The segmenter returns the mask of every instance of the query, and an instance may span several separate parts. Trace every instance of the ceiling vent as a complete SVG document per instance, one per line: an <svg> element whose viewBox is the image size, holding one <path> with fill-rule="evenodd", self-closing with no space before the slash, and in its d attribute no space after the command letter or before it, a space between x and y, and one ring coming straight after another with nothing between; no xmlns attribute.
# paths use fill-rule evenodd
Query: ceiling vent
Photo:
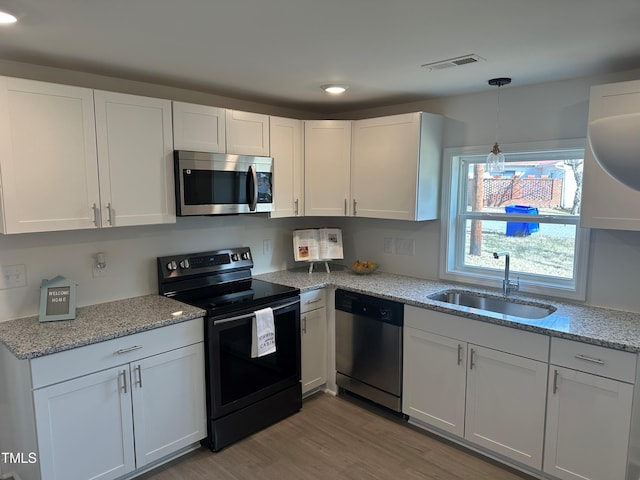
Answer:
<svg viewBox="0 0 640 480"><path fill-rule="evenodd" d="M420 66L430 70L428 71L440 70L448 68L461 66L475 63L486 60L478 55L472 54L462 56L453 58L430 63L424 64Z"/></svg>

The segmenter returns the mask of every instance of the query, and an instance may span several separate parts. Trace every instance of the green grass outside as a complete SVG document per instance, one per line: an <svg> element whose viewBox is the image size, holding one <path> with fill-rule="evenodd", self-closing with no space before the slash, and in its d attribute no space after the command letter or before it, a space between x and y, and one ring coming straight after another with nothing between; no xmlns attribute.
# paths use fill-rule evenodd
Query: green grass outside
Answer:
<svg viewBox="0 0 640 480"><path fill-rule="evenodd" d="M502 233L494 231L483 231L482 236L483 241L481 256L469 255L469 242L470 236L468 231L466 238L465 265L470 266L484 267L504 271L504 256L497 260L491 255L495 251L508 251L510 255L510 266L511 272L531 273L564 278L573 278L574 238L563 238L540 235L538 231L528 236L516 237L509 237Z"/></svg>

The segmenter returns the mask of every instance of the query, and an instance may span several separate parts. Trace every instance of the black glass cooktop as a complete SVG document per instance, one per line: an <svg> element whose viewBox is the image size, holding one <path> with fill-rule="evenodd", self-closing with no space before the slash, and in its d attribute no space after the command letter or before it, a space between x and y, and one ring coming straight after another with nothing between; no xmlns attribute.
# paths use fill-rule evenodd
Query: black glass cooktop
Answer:
<svg viewBox="0 0 640 480"><path fill-rule="evenodd" d="M173 298L179 301L205 309L208 316L216 316L232 312L264 306L275 301L298 295L299 289L250 278L245 281L224 285L187 292L178 293Z"/></svg>

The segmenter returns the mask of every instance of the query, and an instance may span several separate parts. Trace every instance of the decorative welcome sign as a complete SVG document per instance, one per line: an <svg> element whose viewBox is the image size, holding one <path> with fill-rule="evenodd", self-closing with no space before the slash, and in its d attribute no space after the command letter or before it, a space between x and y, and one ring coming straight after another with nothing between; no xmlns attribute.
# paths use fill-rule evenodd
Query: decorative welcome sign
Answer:
<svg viewBox="0 0 640 480"><path fill-rule="evenodd" d="M50 280L43 280L41 284L40 313L39 318L40 322L75 319L76 305L76 298L75 294L77 284L61 276L57 276Z"/></svg>

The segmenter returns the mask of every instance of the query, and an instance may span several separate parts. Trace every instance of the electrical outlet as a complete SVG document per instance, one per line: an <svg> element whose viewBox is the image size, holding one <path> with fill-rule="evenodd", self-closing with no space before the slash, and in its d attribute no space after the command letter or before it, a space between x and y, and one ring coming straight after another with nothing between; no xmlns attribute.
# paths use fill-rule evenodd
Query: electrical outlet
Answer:
<svg viewBox="0 0 640 480"><path fill-rule="evenodd" d="M384 253L389 254L394 254L394 239L392 238L387 237L385 238L384 239Z"/></svg>
<svg viewBox="0 0 640 480"><path fill-rule="evenodd" d="M272 253L272 240L270 239L266 239L264 240L263 241L263 255L271 255Z"/></svg>
<svg viewBox="0 0 640 480"><path fill-rule="evenodd" d="M98 267L94 265L93 268L93 277L96 278L106 276L108 268L106 265L102 268L98 268Z"/></svg>
<svg viewBox="0 0 640 480"><path fill-rule="evenodd" d="M415 244L413 239L395 238L395 249L397 255L402 255L413 256L414 252Z"/></svg>
<svg viewBox="0 0 640 480"><path fill-rule="evenodd" d="M27 286L26 277L26 265L11 265L9 266L0 266L0 289L7 289Z"/></svg>

